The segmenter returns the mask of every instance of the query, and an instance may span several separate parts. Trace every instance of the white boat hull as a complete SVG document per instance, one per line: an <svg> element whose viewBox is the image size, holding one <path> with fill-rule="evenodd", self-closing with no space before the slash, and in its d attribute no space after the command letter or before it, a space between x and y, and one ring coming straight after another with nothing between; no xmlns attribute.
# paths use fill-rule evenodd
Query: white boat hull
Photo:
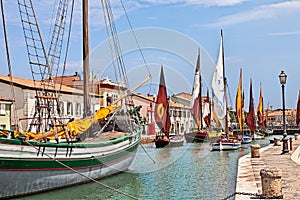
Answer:
<svg viewBox="0 0 300 200"><path fill-rule="evenodd" d="M220 151L225 150L236 150L241 147L241 142L239 141L230 142L224 141L219 141L211 143L212 150L216 150Z"/></svg>
<svg viewBox="0 0 300 200"><path fill-rule="evenodd" d="M8 198L46 191L73 185L91 181L94 179L98 179L127 170L131 164L135 156L136 151L140 141L140 137L138 133L134 136L100 143L94 143L86 144L82 143L72 148L60 147L51 147L51 145L46 147L35 147L31 145L21 144L12 144L0 142L0 174L1 180L6 180L0 182L0 198Z"/></svg>

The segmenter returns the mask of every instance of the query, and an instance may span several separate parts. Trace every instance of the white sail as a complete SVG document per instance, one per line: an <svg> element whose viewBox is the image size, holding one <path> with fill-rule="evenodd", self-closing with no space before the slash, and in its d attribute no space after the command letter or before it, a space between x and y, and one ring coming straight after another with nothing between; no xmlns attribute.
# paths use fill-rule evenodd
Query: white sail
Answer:
<svg viewBox="0 0 300 200"><path fill-rule="evenodd" d="M226 101L224 87L225 89L224 76L223 78L224 73L223 52L223 38L221 37L219 54L213 77L212 84L213 97L212 97L214 105L214 110L221 124L225 131L225 125L226 105Z"/></svg>

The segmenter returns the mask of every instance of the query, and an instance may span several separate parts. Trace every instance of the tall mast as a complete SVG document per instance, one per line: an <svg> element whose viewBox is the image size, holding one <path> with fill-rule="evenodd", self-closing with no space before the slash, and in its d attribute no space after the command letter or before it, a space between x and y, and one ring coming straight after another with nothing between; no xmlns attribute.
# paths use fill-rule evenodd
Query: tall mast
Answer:
<svg viewBox="0 0 300 200"><path fill-rule="evenodd" d="M90 116L91 106L90 100L89 97L89 82L90 78L89 69L89 43L88 24L88 0L83 0L82 8L83 10L83 55L83 72L84 94L83 98L84 106L83 110L84 114L84 117L89 116Z"/></svg>
<svg viewBox="0 0 300 200"><path fill-rule="evenodd" d="M203 119L202 104L202 80L200 66L200 52L200 48L198 48L198 54L199 56L198 61L199 63L197 63L199 66L199 101L200 117L200 130L204 129L203 128L203 124L202 117Z"/></svg>
<svg viewBox="0 0 300 200"><path fill-rule="evenodd" d="M225 108L226 108L225 115L225 132L227 136L228 133L228 113L227 106L228 108L227 103L227 92L226 88L227 82L225 75L225 69L224 54L224 50L223 37L222 28L221 30L221 34L222 50L222 54L223 70L223 74L224 88L224 92Z"/></svg>

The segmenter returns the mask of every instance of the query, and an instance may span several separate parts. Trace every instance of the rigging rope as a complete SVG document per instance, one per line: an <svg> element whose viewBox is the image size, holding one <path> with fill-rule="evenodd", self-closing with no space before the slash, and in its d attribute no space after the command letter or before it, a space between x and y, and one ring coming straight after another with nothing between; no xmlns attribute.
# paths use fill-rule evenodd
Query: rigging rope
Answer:
<svg viewBox="0 0 300 200"><path fill-rule="evenodd" d="M14 86L12 77L13 77L11 66L9 50L8 46L8 42L7 35L6 26L4 10L3 0L1 0L1 10L2 16L3 28L5 43L6 49L7 63L9 72L10 84L11 90L11 94L14 101L16 99L15 96ZM17 128L17 130L22 130L21 124L19 122L17 112L16 103L15 101L13 102L14 106L13 112L14 114L14 122Z"/></svg>
<svg viewBox="0 0 300 200"><path fill-rule="evenodd" d="M79 174L80 176L84 177L97 184L114 191L118 193L128 197L132 199L138 199L138 198L124 192L112 187L105 184L95 179L85 175L82 173L76 170L60 161L56 159L48 154L44 152L43 155L47 156L47 157L55 162L56 162L70 170L74 172L75 173ZM38 151L40 150L38 148L27 141L25 140L26 143L34 148Z"/></svg>
<svg viewBox="0 0 300 200"><path fill-rule="evenodd" d="M148 73L151 77L151 75L148 64L147 64L146 60L142 51L139 43L137 39L137 37L135 33L132 25L129 19L129 17L127 13L127 11L124 5L123 0L121 0L121 3L126 17L127 21L128 22L132 33L134 37L136 43L138 47L140 53L142 57L144 63L146 67Z"/></svg>
<svg viewBox="0 0 300 200"><path fill-rule="evenodd" d="M63 66L62 72L62 76L60 84L59 94L60 94L62 87L63 78L66 70L67 57L68 55L69 47L71 35L72 24L73 20L74 6L75 2L74 1L76 0L72 0L71 10L70 17L68 32L67 42L66 45L66 49L64 61Z"/></svg>

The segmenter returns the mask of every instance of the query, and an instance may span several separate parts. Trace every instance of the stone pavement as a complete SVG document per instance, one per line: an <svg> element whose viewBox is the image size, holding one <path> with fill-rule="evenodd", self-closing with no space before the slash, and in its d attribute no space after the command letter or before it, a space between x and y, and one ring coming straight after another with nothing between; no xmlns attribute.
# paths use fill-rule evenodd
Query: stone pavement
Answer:
<svg viewBox="0 0 300 200"><path fill-rule="evenodd" d="M293 139L293 148L287 154L282 154L282 142L280 146L274 146L274 144L271 144L266 147L260 149L260 158L251 158L251 153L244 156L239 159L238 172L237 177L236 192L240 192L254 194L262 194L262 190L260 172L261 169L272 168L278 168L282 170L282 187L283 199L288 200L300 200L300 138L297 140ZM247 195L236 195L235 198L237 200L258 199L258 197ZM290 150L290 143L289 148ZM289 138L291 137L287 136Z"/></svg>

